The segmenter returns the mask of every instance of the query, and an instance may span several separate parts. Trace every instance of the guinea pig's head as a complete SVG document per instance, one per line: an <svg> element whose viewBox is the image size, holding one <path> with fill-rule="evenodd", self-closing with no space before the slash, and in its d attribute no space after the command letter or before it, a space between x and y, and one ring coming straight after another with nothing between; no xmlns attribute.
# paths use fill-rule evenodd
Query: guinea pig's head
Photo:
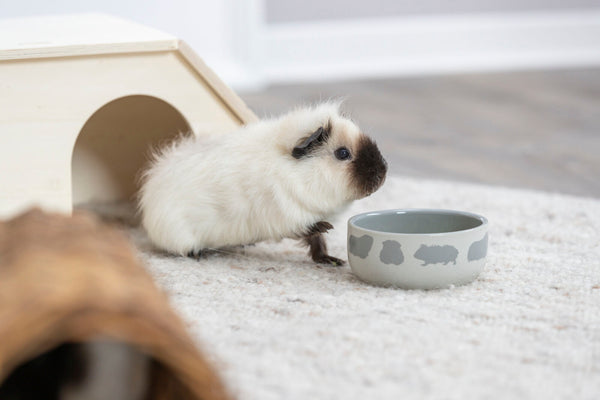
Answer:
<svg viewBox="0 0 600 400"><path fill-rule="evenodd" d="M345 200L354 200L368 196L377 190L384 182L387 170L387 164L374 141L360 130L356 124L339 112L340 103L325 103L316 107L298 110L289 114L287 118L290 130L294 132L293 137L288 136L289 142L287 147L288 155L293 158L299 167L307 172L306 176L310 175L312 181L308 183L316 190L332 193Z"/></svg>

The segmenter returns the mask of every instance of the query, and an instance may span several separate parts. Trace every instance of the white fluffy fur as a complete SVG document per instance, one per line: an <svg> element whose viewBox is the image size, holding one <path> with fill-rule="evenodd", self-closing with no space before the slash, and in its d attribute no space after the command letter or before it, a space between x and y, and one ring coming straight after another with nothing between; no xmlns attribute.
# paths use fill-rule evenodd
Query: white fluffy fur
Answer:
<svg viewBox="0 0 600 400"><path fill-rule="evenodd" d="M350 183L351 175L348 163L336 159L332 151L343 145L351 150L355 149L361 133L354 123L340 115L338 103L326 103L312 108L298 109L279 118L259 122L222 135L207 135L180 140L157 155L152 165L145 173L139 199L139 206L142 213L142 223L153 243L168 252L185 255L191 251L254 243L265 240L299 237L309 227L319 221L327 220L349 203L360 196ZM329 121L333 124L329 141L312 156L297 160L290 154L299 141Z"/></svg>

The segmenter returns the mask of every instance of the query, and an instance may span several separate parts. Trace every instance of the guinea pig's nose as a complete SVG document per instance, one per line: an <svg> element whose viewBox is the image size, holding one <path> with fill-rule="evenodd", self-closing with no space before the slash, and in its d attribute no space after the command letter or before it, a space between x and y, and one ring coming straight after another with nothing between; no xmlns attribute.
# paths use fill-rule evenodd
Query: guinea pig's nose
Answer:
<svg viewBox="0 0 600 400"><path fill-rule="evenodd" d="M381 176L384 180L387 174L388 167L388 163L386 159L380 154L381 159L383 166L383 167L381 170Z"/></svg>
<svg viewBox="0 0 600 400"><path fill-rule="evenodd" d="M363 197L369 195L377 190L383 183L385 179L387 171L387 163L381 154L375 142L366 136L363 136L359 143L357 155L353 162L353 182L356 188Z"/></svg>
<svg viewBox="0 0 600 400"><path fill-rule="evenodd" d="M370 194L374 192L380 188L383 184L385 181L387 175L388 165L387 161L383 157L380 153L379 155L379 160L378 160L380 164L378 168L375 168L377 172L376 171L376 176L373 183L374 183L374 188L373 186L372 191Z"/></svg>

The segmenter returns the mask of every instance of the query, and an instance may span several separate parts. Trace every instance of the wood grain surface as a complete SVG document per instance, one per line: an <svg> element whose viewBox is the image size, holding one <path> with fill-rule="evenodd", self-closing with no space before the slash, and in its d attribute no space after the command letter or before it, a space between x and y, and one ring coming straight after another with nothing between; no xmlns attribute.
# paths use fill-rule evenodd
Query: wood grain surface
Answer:
<svg viewBox="0 0 600 400"><path fill-rule="evenodd" d="M316 83L272 86L262 92L242 92L241 96L260 117L276 115L297 105L341 97L346 99L344 107L366 132L375 138L389 162L391 173L424 178L455 180L533 189L600 198L600 68L455 75L327 83Z"/></svg>

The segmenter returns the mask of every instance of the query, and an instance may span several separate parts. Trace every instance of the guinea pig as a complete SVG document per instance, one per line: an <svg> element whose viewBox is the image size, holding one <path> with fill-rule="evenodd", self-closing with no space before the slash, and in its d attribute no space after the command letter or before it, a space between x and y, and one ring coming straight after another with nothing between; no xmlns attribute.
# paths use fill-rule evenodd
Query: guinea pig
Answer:
<svg viewBox="0 0 600 400"><path fill-rule="evenodd" d="M159 248L171 253L199 257L203 250L250 244L266 240L299 239L309 246L310 255L315 262L341 266L343 261L328 254L323 234L334 227L328 221L353 201L372 194L382 185L386 177L387 165L375 142L363 133L352 121L340 114L340 103L327 102L313 107L296 109L278 118L264 120L244 126L227 134L182 138L155 154L148 169L143 172L138 201L142 224L152 242Z"/></svg>

